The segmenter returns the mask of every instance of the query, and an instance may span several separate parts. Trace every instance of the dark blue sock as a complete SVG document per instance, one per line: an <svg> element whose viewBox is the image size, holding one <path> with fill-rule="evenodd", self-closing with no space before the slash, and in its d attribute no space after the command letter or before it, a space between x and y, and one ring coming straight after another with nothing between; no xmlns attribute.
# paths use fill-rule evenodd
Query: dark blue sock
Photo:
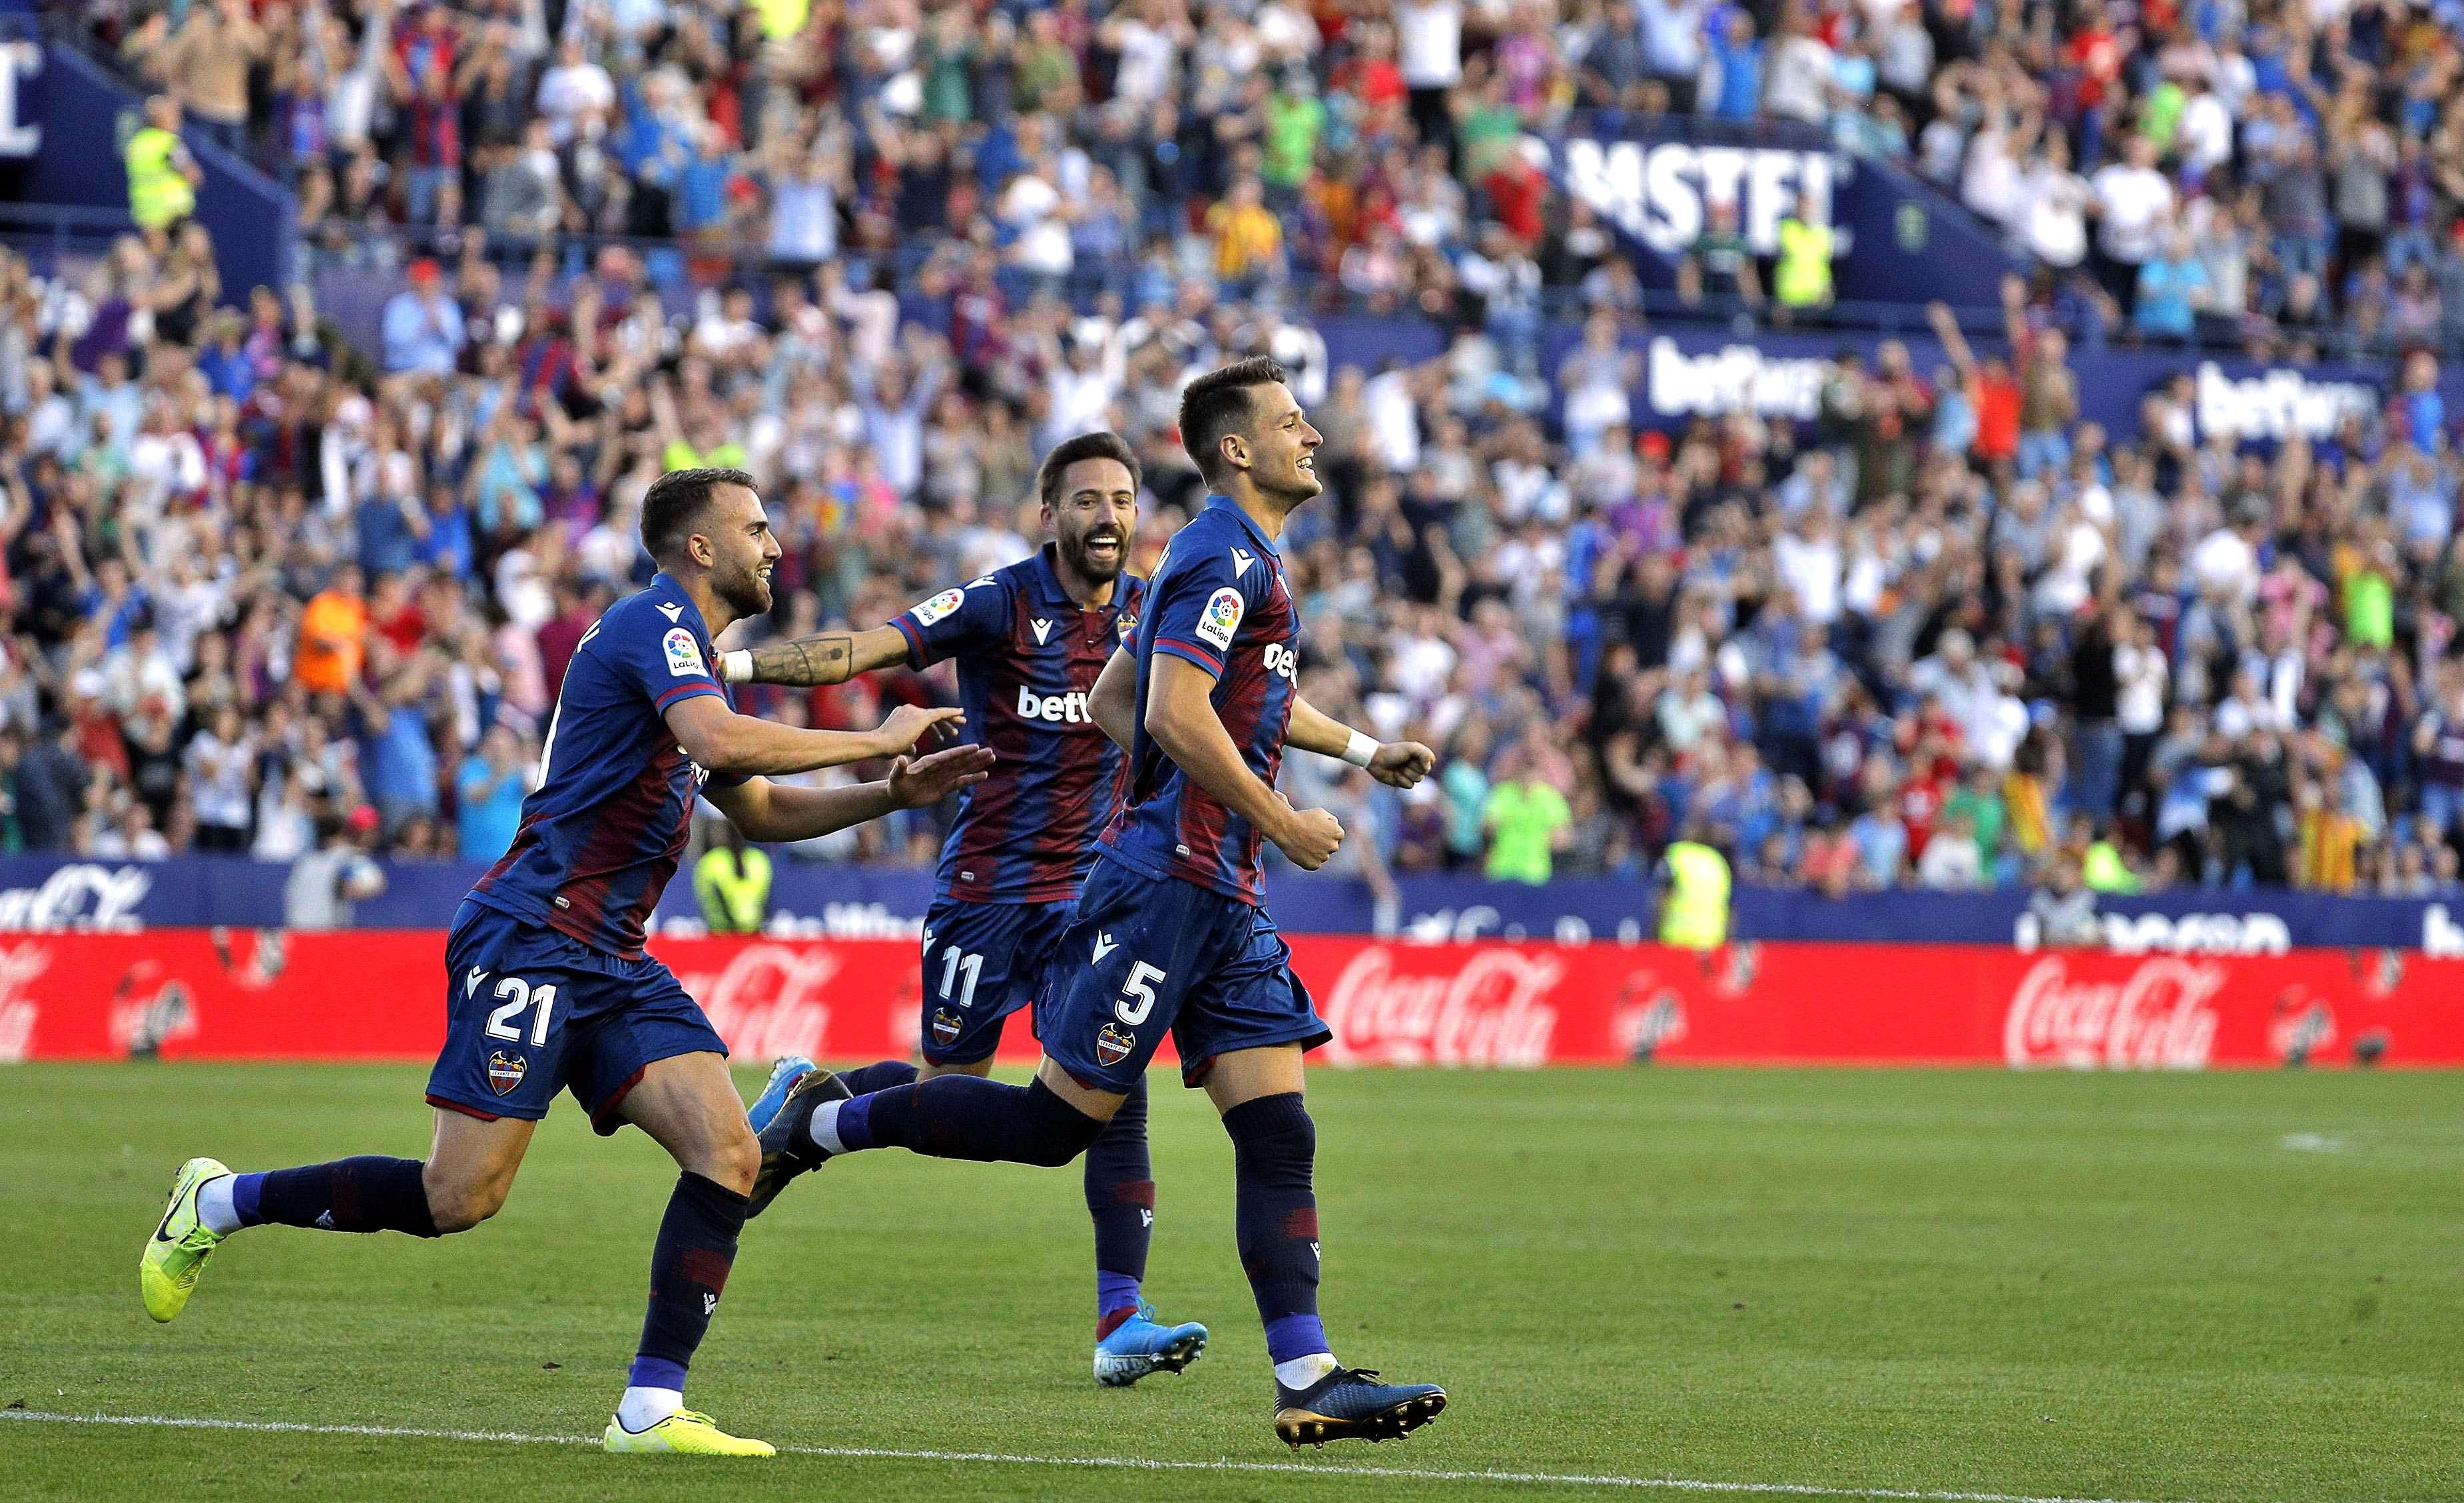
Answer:
<svg viewBox="0 0 2464 1503"><path fill-rule="evenodd" d="M1149 1101L1146 1082L1140 1078L1111 1119L1105 1123L1085 1155L1085 1197L1093 1225L1099 1325L1105 1318L1138 1305L1150 1247L1155 1200L1147 1134Z"/></svg>
<svg viewBox="0 0 2464 1503"><path fill-rule="evenodd" d="M838 1072L838 1079L847 1086L850 1095L860 1095L911 1083L917 1079L919 1072L914 1064L902 1060L883 1060L870 1065Z"/></svg>
<svg viewBox="0 0 2464 1503"><path fill-rule="evenodd" d="M1252 1099L1223 1114L1222 1122L1236 1148L1236 1234L1241 1256L1267 1337L1270 1359L1277 1363L1330 1350L1317 1311L1319 1273L1319 1230L1312 1184L1314 1130L1300 1094L1291 1093Z"/></svg>
<svg viewBox="0 0 2464 1503"><path fill-rule="evenodd" d="M679 1176L654 1244L649 1303L639 1347L628 1377L628 1385L682 1389L692 1355L704 1336L728 1278L751 1199L689 1170Z"/></svg>
<svg viewBox="0 0 2464 1503"><path fill-rule="evenodd" d="M845 1151L901 1146L927 1156L979 1161L1011 1161L1045 1166L1063 1166L1087 1149L1103 1125L1066 1102L1039 1080L1023 1087L955 1073L927 1079L837 1103L834 1133Z"/></svg>
<svg viewBox="0 0 2464 1503"><path fill-rule="evenodd" d="M438 1236L422 1181L424 1161L370 1156L282 1170L235 1175L232 1195L234 1212L244 1226L274 1224L357 1233L395 1230L429 1239Z"/></svg>

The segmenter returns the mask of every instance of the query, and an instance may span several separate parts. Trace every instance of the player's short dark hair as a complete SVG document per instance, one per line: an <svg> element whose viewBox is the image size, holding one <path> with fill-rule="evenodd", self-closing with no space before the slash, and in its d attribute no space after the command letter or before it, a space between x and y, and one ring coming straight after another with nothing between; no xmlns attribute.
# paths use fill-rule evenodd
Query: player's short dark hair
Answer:
<svg viewBox="0 0 2464 1503"><path fill-rule="evenodd" d="M733 485L758 491L754 477L744 470L729 468L692 468L670 472L652 482L645 496L640 519L641 541L646 551L663 565L681 548L719 485Z"/></svg>
<svg viewBox="0 0 2464 1503"><path fill-rule="evenodd" d="M1131 445L1117 433L1099 430L1067 438L1048 453L1038 471L1037 491L1043 505L1056 508L1060 502L1064 475L1070 465L1089 459L1111 459L1127 468L1133 495L1142 483L1141 468Z"/></svg>
<svg viewBox="0 0 2464 1503"><path fill-rule="evenodd" d="M1218 368L1191 381L1181 394L1177 420L1183 447L1210 485L1219 479L1222 464L1220 447L1221 437L1238 432L1252 411L1249 387L1289 382L1289 373L1272 357L1257 356Z"/></svg>

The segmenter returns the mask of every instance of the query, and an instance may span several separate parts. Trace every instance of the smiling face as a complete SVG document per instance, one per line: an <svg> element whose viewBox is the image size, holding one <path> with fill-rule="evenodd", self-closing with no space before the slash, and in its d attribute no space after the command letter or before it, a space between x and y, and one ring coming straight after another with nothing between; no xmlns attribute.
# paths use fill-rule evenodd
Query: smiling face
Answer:
<svg viewBox="0 0 2464 1503"><path fill-rule="evenodd" d="M1089 583L1100 585L1115 581L1124 566L1134 537L1136 519L1136 485L1127 466L1110 457L1093 457L1072 462L1063 473L1059 497L1045 508L1045 519L1055 535L1059 554L1065 566Z"/></svg>
<svg viewBox="0 0 2464 1503"><path fill-rule="evenodd" d="M1250 410L1245 431L1226 436L1224 446L1226 457L1245 468L1253 484L1262 492L1294 505L1319 495L1324 487L1314 469L1314 455L1323 436L1307 422L1301 408L1286 384L1270 383L1246 388Z"/></svg>
<svg viewBox="0 0 2464 1503"><path fill-rule="evenodd" d="M746 486L721 485L713 489L704 518L694 528L687 545L707 567L712 590L738 617L765 614L772 608L771 575L782 551L773 533L759 496Z"/></svg>

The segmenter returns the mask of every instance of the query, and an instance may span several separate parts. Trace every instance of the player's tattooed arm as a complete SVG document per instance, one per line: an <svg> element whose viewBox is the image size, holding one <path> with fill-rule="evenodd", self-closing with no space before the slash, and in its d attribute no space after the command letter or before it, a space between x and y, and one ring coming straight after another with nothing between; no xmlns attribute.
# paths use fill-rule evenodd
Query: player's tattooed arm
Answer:
<svg viewBox="0 0 2464 1503"><path fill-rule="evenodd" d="M854 676L907 661L907 638L895 628L887 626L861 632L836 631L773 642L721 655L720 676L728 681L795 687L811 687L842 683Z"/></svg>
<svg viewBox="0 0 2464 1503"><path fill-rule="evenodd" d="M1405 740L1382 743L1340 722L1296 696L1287 732L1286 744L1364 767L1379 782L1404 789L1417 785L1434 766L1435 753L1422 743Z"/></svg>

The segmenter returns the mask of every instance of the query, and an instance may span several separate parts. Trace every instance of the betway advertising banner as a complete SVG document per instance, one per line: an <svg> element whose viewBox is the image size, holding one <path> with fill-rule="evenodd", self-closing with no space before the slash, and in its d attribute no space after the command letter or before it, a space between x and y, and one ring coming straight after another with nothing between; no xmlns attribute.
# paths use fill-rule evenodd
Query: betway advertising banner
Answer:
<svg viewBox="0 0 2464 1503"><path fill-rule="evenodd" d="M2075 350L2069 361L2078 378L2082 419L2125 435L2139 432L2142 401L2185 373L2192 379L2194 425L2200 438L2270 443L2299 435L2315 441L2330 436L2347 416L2376 413L2386 402L2392 370L2386 365L2323 364L2296 367L2145 347ZM1941 344L1929 334L1884 335L1866 330L1791 334L1761 329L1743 337L1725 329L1669 324L1631 335L1624 343L1642 358L1642 383L1635 397L1636 427L1674 431L1697 417L1743 412L1807 423L1818 416L1821 387L1840 351L1854 351L1869 363L1883 341L1893 339L1907 348L1914 370L1928 380L1950 364ZM1548 365L1553 368L1579 342L1579 329L1552 325L1543 343ZM2464 370L2442 370L2440 386L2452 411L2464 403ZM2006 353L1999 339L1971 338L1980 356Z"/></svg>
<svg viewBox="0 0 2464 1503"><path fill-rule="evenodd" d="M2346 1065L2464 1066L2464 964L2383 951L2267 956L2123 956L2101 952L2018 953L2006 948L1749 943L1705 956L1650 945L1421 944L1306 936L1293 940L1294 963L1334 1035L1318 1061L1335 1066L1528 1068L1636 1062L1958 1066L2143 1070ZM184 930L145 935L33 935L0 943L0 1061L125 1059L426 1060L444 1032L443 934L432 931L308 935ZM654 945L741 1058L759 1061L789 1050L835 1060L908 1056L914 1049L920 992L915 948L905 941L701 939ZM1039 1051L1023 1017L1004 1039L1003 1060L1029 1063Z"/></svg>

